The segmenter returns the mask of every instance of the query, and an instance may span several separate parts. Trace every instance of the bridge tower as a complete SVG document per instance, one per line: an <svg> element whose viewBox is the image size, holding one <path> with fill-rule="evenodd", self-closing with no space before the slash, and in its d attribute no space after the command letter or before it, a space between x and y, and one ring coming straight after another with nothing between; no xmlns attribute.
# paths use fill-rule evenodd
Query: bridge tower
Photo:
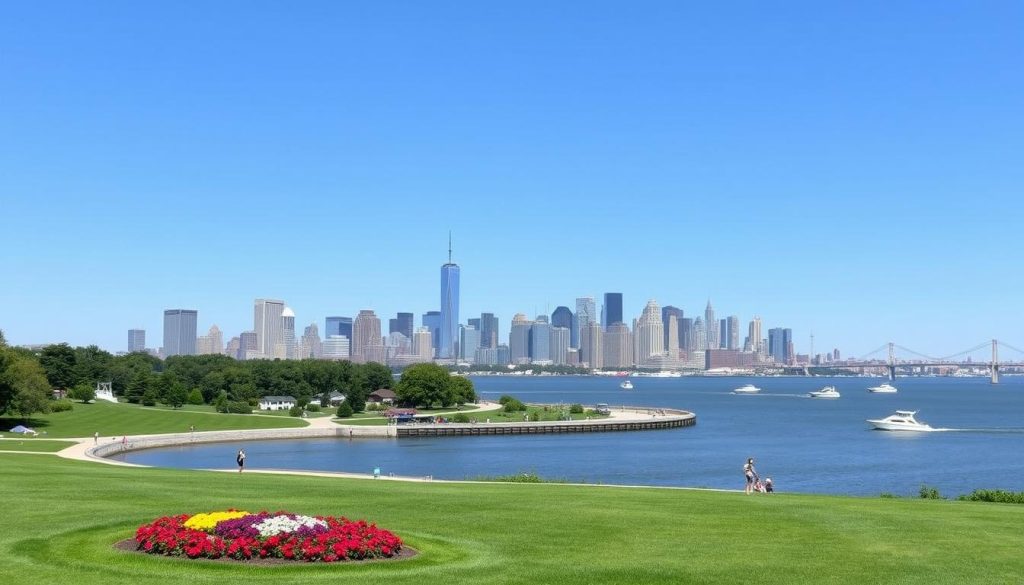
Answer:
<svg viewBox="0 0 1024 585"><path fill-rule="evenodd" d="M999 374L998 351L998 341L994 339L992 341L992 346L991 375L991 384L999 384Z"/></svg>
<svg viewBox="0 0 1024 585"><path fill-rule="evenodd" d="M889 341L888 348L888 365L889 381L895 381L896 377L896 365L894 343Z"/></svg>

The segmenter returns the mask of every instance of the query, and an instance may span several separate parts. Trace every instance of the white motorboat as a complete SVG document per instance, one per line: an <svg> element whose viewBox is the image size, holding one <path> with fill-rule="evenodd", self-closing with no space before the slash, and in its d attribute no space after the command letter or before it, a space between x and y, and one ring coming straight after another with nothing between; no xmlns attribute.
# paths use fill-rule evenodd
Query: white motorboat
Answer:
<svg viewBox="0 0 1024 585"><path fill-rule="evenodd" d="M925 423L916 420L914 415L918 411L903 411L899 410L894 414L882 419L868 419L867 422L871 423L877 430L896 431L931 431L938 430Z"/></svg>
<svg viewBox="0 0 1024 585"><path fill-rule="evenodd" d="M753 394L757 393L761 391L761 389L749 383L741 387L733 390L733 394Z"/></svg>
<svg viewBox="0 0 1024 585"><path fill-rule="evenodd" d="M633 385L630 380L626 379L620 384L620 388L625 390L629 390L633 389Z"/></svg>
<svg viewBox="0 0 1024 585"><path fill-rule="evenodd" d="M884 383L878 386L868 388L868 391L872 393L896 393L899 391L895 387L887 383Z"/></svg>
<svg viewBox="0 0 1024 585"><path fill-rule="evenodd" d="M840 398L840 393L832 386L827 386L819 390L810 392L807 396L814 398Z"/></svg>

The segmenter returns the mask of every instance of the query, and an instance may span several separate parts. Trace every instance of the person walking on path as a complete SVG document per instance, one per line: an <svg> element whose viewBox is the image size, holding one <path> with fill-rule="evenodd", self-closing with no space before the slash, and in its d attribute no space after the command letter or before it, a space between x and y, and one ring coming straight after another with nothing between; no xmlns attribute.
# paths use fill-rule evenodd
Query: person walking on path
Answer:
<svg viewBox="0 0 1024 585"><path fill-rule="evenodd" d="M98 439L99 435L98 431L94 433L94 444L98 444Z"/></svg>
<svg viewBox="0 0 1024 585"><path fill-rule="evenodd" d="M754 459L749 457L743 468L746 482L745 489L745 494L750 495L754 490L754 485L757 478L757 474L754 465Z"/></svg>
<svg viewBox="0 0 1024 585"><path fill-rule="evenodd" d="M238 466L238 471L241 473L244 467L246 455L244 450L240 449L236 457L236 462Z"/></svg>

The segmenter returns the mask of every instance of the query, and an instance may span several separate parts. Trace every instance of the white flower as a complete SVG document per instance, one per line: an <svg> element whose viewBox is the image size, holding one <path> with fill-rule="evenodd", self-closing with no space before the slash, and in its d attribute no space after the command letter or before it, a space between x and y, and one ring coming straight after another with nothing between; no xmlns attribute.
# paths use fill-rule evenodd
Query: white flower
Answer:
<svg viewBox="0 0 1024 585"><path fill-rule="evenodd" d="M297 515L293 517L282 515L268 517L260 523L254 525L254 528L259 532L261 537L269 537L284 533L292 533L302 527L314 528L318 527L323 528L327 528L327 522L309 516Z"/></svg>

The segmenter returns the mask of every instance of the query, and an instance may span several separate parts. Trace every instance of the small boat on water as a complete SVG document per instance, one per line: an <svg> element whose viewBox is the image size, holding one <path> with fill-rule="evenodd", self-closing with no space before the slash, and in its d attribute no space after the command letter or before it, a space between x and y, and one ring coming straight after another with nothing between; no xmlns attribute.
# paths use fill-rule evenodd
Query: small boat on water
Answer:
<svg viewBox="0 0 1024 585"><path fill-rule="evenodd" d="M840 394L835 387L831 386L827 386L819 390L810 392L807 396L814 398L840 398Z"/></svg>
<svg viewBox="0 0 1024 585"><path fill-rule="evenodd" d="M898 410L894 414L882 419L868 419L867 422L871 423L877 430L896 431L931 431L938 430L925 423L916 420L914 415L918 411L904 411Z"/></svg>
<svg viewBox="0 0 1024 585"><path fill-rule="evenodd" d="M761 391L761 389L749 383L741 387L734 389L733 392L735 394L753 394L757 393Z"/></svg>
<svg viewBox="0 0 1024 585"><path fill-rule="evenodd" d="M868 391L872 393L896 393L899 391L895 387L887 383L884 383L878 386L868 388Z"/></svg>
<svg viewBox="0 0 1024 585"><path fill-rule="evenodd" d="M625 390L629 390L633 389L633 385L629 379L626 379L620 384L620 388Z"/></svg>

